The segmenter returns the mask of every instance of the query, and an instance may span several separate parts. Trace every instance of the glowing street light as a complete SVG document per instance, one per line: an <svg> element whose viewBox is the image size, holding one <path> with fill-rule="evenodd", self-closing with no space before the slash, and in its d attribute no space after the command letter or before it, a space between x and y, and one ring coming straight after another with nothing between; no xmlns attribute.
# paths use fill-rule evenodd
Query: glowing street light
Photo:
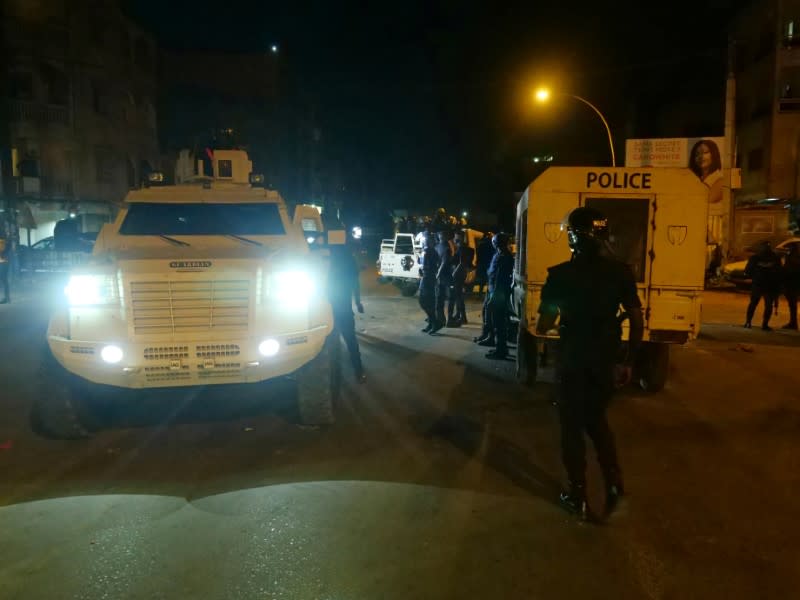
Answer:
<svg viewBox="0 0 800 600"><path fill-rule="evenodd" d="M273 54L277 54L279 49L278 46L279 45L273 44L270 49Z"/></svg>
<svg viewBox="0 0 800 600"><path fill-rule="evenodd" d="M560 93L557 95L570 97L579 101L591 108L600 118L606 130L608 138L611 155L612 167L616 167L615 153L613 144L613 140L610 128L607 121L599 109L587 100L579 96L572 94ZM541 104L548 102L552 94L551 90L542 86L536 90L534 94L535 100Z"/></svg>

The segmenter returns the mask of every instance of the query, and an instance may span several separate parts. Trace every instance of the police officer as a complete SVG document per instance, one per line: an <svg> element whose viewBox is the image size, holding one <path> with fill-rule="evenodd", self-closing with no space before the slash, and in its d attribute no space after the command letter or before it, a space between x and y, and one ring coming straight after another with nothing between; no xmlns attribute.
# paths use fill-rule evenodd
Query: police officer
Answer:
<svg viewBox="0 0 800 600"><path fill-rule="evenodd" d="M356 379L361 383L366 381L355 330L355 323L353 309L353 301L359 313L364 313L364 308L361 302L360 293L359 272L355 259L347 245L330 245L330 266L328 276L328 297L331 304L334 320L334 336L341 335L347 347Z"/></svg>
<svg viewBox="0 0 800 600"><path fill-rule="evenodd" d="M479 293L483 293L487 280L488 269L495 252L491 242L493 236L493 232L489 232L479 241L476 252L477 257L476 274L475 282L479 287Z"/></svg>
<svg viewBox="0 0 800 600"><path fill-rule="evenodd" d="M798 329L797 311L798 307L798 296L800 296L800 243L795 243L791 245L789 253L786 257L783 268L783 276L784 292L787 299L789 310L789 322L783 326L783 329L796 330Z"/></svg>
<svg viewBox="0 0 800 600"><path fill-rule="evenodd" d="M605 514L611 515L623 493L623 484L613 436L606 418L606 408L616 385L622 385L630 381L632 365L643 335L643 318L635 280L629 267L601 254L601 248L608 235L608 224L603 214L592 208L582 207L570 212L567 229L568 241L572 254L572 260L550 268L541 296L537 333L543 335L554 327L559 314L559 395L558 404L561 432L562 457L569 481L568 489L561 494L560 501L564 508L586 520L591 520L592 514L587 502L585 473L586 467L584 431L593 442L604 478L606 490ZM621 343L620 305L630 319L629 350L623 364L618 365Z"/></svg>
<svg viewBox="0 0 800 600"><path fill-rule="evenodd" d="M436 302L435 306L436 314L436 320L434 326L429 333L434 334L445 326L445 304L453 281L452 274L452 259L453 257L448 240L447 232L441 231L437 233L438 242L435 247L439 263L436 278Z"/></svg>
<svg viewBox="0 0 800 600"><path fill-rule="evenodd" d="M465 283L469 272L472 268L474 257L474 250L464 242L464 233L460 231L455 234L455 252L453 260L453 284L451 288L448 304L448 310L447 327L458 327L467 323L466 310L464 298L465 292Z"/></svg>
<svg viewBox="0 0 800 600"><path fill-rule="evenodd" d="M433 245L432 236L430 232L425 232L422 239L423 252L420 263L419 305L426 314L427 326L421 330L424 333L430 333L436 324L436 298L437 276L439 268L439 259Z"/></svg>
<svg viewBox="0 0 800 600"><path fill-rule="evenodd" d="M513 257L508 246L509 238L507 234L500 232L493 237L492 242L495 252L488 270L488 309L491 313L491 325L493 329L492 337L495 342L495 349L487 353L486 357L491 359L504 360L508 355L507 339L510 314L511 292L513 277Z"/></svg>
<svg viewBox="0 0 800 600"><path fill-rule="evenodd" d="M751 328L751 322L754 316L756 309L762 298L764 299L764 309L762 323L762 330L771 331L769 324L775 302L780 292L781 264L779 256L772 250L771 244L766 240L759 244L758 251L748 261L744 273L752 279L751 296L746 315L745 328Z"/></svg>

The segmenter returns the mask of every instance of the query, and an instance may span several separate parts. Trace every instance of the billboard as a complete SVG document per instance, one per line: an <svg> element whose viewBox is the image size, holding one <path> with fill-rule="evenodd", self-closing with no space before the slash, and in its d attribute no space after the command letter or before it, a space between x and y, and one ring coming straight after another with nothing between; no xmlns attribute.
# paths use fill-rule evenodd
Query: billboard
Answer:
<svg viewBox="0 0 800 600"><path fill-rule="evenodd" d="M626 140L625 167L679 167L691 169L709 188L709 203L714 205L722 202L723 188L722 168L728 168L724 137L704 137L702 138L676 138L630 139Z"/></svg>

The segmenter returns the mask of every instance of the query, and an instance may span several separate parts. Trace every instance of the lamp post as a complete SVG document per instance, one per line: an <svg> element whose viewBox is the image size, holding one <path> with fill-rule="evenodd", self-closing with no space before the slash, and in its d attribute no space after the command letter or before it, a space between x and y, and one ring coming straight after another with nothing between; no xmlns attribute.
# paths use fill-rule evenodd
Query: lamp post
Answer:
<svg viewBox="0 0 800 600"><path fill-rule="evenodd" d="M616 161L612 135L607 120L598 108L590 102L584 98L573 94L559 93L560 96L567 96L579 101L586 105L594 111L602 121L607 133L611 157L612 167L616 167ZM547 103L553 94L548 88L540 88L535 91L535 97L536 101L542 104Z"/></svg>

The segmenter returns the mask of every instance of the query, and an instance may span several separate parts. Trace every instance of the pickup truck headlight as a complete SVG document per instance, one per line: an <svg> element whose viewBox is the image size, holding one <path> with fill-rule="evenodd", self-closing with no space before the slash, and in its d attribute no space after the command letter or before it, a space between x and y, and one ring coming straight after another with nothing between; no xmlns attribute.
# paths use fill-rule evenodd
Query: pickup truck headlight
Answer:
<svg viewBox="0 0 800 600"><path fill-rule="evenodd" d="M74 275L70 277L68 284L65 289L65 294L70 305L73 306L83 306L107 304L114 301L113 285L113 281L111 277L104 275Z"/></svg>
<svg viewBox="0 0 800 600"><path fill-rule="evenodd" d="M303 310L307 307L316 289L315 283L309 273L299 270L273 272L268 278L268 296L284 308Z"/></svg>

